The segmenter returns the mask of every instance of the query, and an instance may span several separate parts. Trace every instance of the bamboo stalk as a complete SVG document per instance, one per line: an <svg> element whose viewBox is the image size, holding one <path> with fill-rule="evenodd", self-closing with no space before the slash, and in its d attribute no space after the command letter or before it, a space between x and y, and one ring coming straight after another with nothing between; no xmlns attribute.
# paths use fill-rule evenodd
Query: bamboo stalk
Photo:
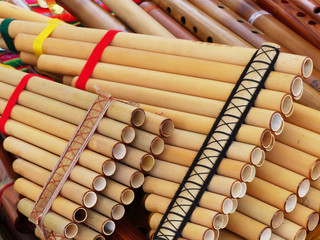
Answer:
<svg viewBox="0 0 320 240"><path fill-rule="evenodd" d="M278 228L273 230L274 233L286 239L291 239L302 240L306 238L306 230L302 227L286 219L284 219L284 222Z"/></svg>
<svg viewBox="0 0 320 240"><path fill-rule="evenodd" d="M154 164L154 157L150 154L135 148L128 146L126 146L127 152L126 151L126 155L121 161L121 162L126 164L127 165L140 170L147 172L151 170L153 168Z"/></svg>
<svg viewBox="0 0 320 240"><path fill-rule="evenodd" d="M97 194L97 202L93 207L94 210L102 214L115 220L119 220L120 219L124 216L125 212L125 210L124 206L100 194Z"/></svg>
<svg viewBox="0 0 320 240"><path fill-rule="evenodd" d="M153 133L162 137L169 137L173 134L174 130L174 124L172 120L160 115L154 114L149 112L145 112L146 116L146 119L144 123L139 127L143 130Z"/></svg>
<svg viewBox="0 0 320 240"><path fill-rule="evenodd" d="M93 229L107 236L111 235L114 232L115 228L115 223L111 219L100 214L90 209L88 209L88 216L86 220L85 219L84 224Z"/></svg>
<svg viewBox="0 0 320 240"><path fill-rule="evenodd" d="M79 205L72 202L60 196L58 196L53 203L52 206L51 210L56 213L68 219L73 222L80 223L85 221L87 217L87 210ZM41 192L42 188L38 185L31 182L23 178L20 178L16 180L14 184L14 188L16 192L33 201L36 201Z"/></svg>
<svg viewBox="0 0 320 240"><path fill-rule="evenodd" d="M103 236L97 232L87 227L82 224L78 224L78 232L74 239L79 240L105 240L104 236Z"/></svg>
<svg viewBox="0 0 320 240"><path fill-rule="evenodd" d="M140 171L123 164L119 162L116 162L116 166L117 170L110 178L119 182L129 187L136 188L137 188L141 187L144 181L144 174Z"/></svg>
<svg viewBox="0 0 320 240"><path fill-rule="evenodd" d="M272 234L270 240L285 240L285 238L283 238L273 233Z"/></svg>
<svg viewBox="0 0 320 240"><path fill-rule="evenodd" d="M220 235L219 237L222 239L235 240L243 240L243 238L225 229L222 229L219 231Z"/></svg>
<svg viewBox="0 0 320 240"><path fill-rule="evenodd" d="M130 188L110 179L108 179L108 183L105 189L99 193L113 200L125 205L129 205L134 199L134 192Z"/></svg>
<svg viewBox="0 0 320 240"><path fill-rule="evenodd" d="M319 212L320 210L320 190L316 189L317 188L310 187L310 189L306 196L303 198L299 198L297 202L307 207L312 209L317 212Z"/></svg>

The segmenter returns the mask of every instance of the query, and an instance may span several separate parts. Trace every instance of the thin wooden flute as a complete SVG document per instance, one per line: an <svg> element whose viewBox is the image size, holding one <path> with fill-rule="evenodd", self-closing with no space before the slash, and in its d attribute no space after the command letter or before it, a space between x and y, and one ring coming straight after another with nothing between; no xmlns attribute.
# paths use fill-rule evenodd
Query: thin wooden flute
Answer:
<svg viewBox="0 0 320 240"><path fill-rule="evenodd" d="M303 1L301 0L291 0L291 4L292 3L302 10L304 12L307 14L317 22L320 23L320 17L318 13L320 5L319 2L312 0Z"/></svg>
<svg viewBox="0 0 320 240"><path fill-rule="evenodd" d="M118 18L120 19L136 32L138 33L151 35L160 36L167 38L175 38L170 32L150 16L140 8L137 4L130 0L118 1L114 0L106 1L103 0L102 2L117 15Z"/></svg>
<svg viewBox="0 0 320 240"><path fill-rule="evenodd" d="M44 81L43 78L37 77L32 77L29 81L26 87L26 90L66 103L86 110L90 107L97 97L97 95L74 88L68 87L59 83L56 83L52 81ZM131 125L137 126L141 126L145 119L145 115L143 110L134 106L121 102L117 101L113 101L107 111L106 116L109 118ZM16 86L20 81L26 74L26 73L12 69L0 67L2 73L1 77L1 81ZM47 91L50 87L51 91Z"/></svg>
<svg viewBox="0 0 320 240"><path fill-rule="evenodd" d="M229 197L214 193L207 191L205 191L201 199L200 198L199 206L206 208L225 214L231 213L233 207L233 203ZM163 196L169 198L173 198L173 197L179 186L179 184L158 178L147 176L143 185L143 190L148 193L152 193Z"/></svg>
<svg viewBox="0 0 320 240"><path fill-rule="evenodd" d="M111 29L118 30L124 32L131 32L124 24L94 1L89 0L83 1L72 0L72 1L57 0L56 2L66 10L73 16L80 20L81 23L87 27L102 29L107 29L107 30Z"/></svg>
<svg viewBox="0 0 320 240"><path fill-rule="evenodd" d="M87 210L79 205L74 203L71 201L64 198L60 196L58 196L53 203L52 206L51 210L56 213L74 222L79 223L83 222L86 220L87 216ZM14 188L16 192L33 201L36 201L41 192L42 188L38 185L31 182L23 178L20 178L16 180L14 184Z"/></svg>
<svg viewBox="0 0 320 240"><path fill-rule="evenodd" d="M94 192L89 189L69 180L67 180L62 189L60 195L74 202L87 207L92 207L96 204L97 200L97 196ZM50 172L44 169L26 161L20 160L15 161L13 165L14 170L22 176L35 183L39 185L44 186L47 181L48 177L50 176Z"/></svg>
<svg viewBox="0 0 320 240"><path fill-rule="evenodd" d="M134 191L126 186L122 185L122 184L112 180L113 179L108 179L108 183L105 189L99 193L107 197L124 205L128 205L132 203L134 199L135 195L134 196Z"/></svg>
<svg viewBox="0 0 320 240"><path fill-rule="evenodd" d="M288 212L292 212L296 205L297 201L297 196L291 192L288 191L284 189L257 177L252 181L253 182L247 183L247 193L251 196L255 198L265 202L283 211Z"/></svg>
<svg viewBox="0 0 320 240"><path fill-rule="evenodd" d="M194 240L200 240L204 239L208 240L212 240L216 239L215 237L216 233L212 230L206 227L204 227L200 225L189 222L188 222L184 228L181 234L182 237L187 239ZM151 213L149 217L149 224L151 228L152 229L156 229L160 223L161 219L162 219L163 215L159 213Z"/></svg>
<svg viewBox="0 0 320 240"><path fill-rule="evenodd" d="M199 41L199 39L192 34L186 29L182 26L176 21L172 18L164 11L155 4L150 1L145 1L138 5L140 6L140 7L157 21L169 31L177 38L182 39L197 41Z"/></svg>
<svg viewBox="0 0 320 240"><path fill-rule="evenodd" d="M284 219L283 223L278 228L273 230L274 233L286 239L290 239L303 240L307 237L306 236L307 233L305 229L299 225L296 224L291 221Z"/></svg>
<svg viewBox="0 0 320 240"><path fill-rule="evenodd" d="M312 209L317 212L319 212L320 210L320 190L316 189L317 188L310 187L310 189L306 196L303 198L299 198L297 202L307 207Z"/></svg>
<svg viewBox="0 0 320 240"><path fill-rule="evenodd" d="M260 178L276 185L296 194L297 194L298 197L304 197L307 193L309 190L310 186L310 182L308 178L278 165L266 160L263 165L263 167L259 168L256 169L256 176Z"/></svg>
<svg viewBox="0 0 320 240"><path fill-rule="evenodd" d="M282 211L281 210L270 205L266 203L248 195L246 195L242 198L238 200L238 204L237 211L243 214L264 224L272 228L276 228L280 226L284 219L284 215Z"/></svg>
<svg viewBox="0 0 320 240"><path fill-rule="evenodd" d="M28 108L34 109L46 115L50 115L72 124L78 125L84 117L86 113L86 111L58 101L33 93L29 91L24 91L19 99L18 103ZM135 136L134 129L130 126L126 124L107 118L103 118L98 128L97 132L110 138L104 138L106 146L104 147L115 145L117 145L115 139L122 142L128 143L132 142ZM8 100L15 88L11 85L0 82L1 87L2 91L1 90L0 96L4 99ZM73 126L73 128L69 127L70 131L59 131L62 132L66 132L66 139L70 139L70 133L74 132L77 126ZM28 119L32 122L36 119L39 114L34 112L28 114L29 115ZM47 117L51 123L49 124L54 124L55 120L54 118ZM1 108L4 109L6 103L3 100ZM28 109L23 109L25 113L22 114L27 116ZM42 116L37 118L39 119L47 116ZM37 102L41 102L41 104L37 104ZM4 91L8 92L5 95ZM70 115L74 116L71 119ZM67 113L70 113L69 117ZM110 130L111 127L114 130ZM110 126L107 128L106 126ZM110 155L110 151L108 154ZM33 102L34 104L30 103Z"/></svg>
<svg viewBox="0 0 320 240"><path fill-rule="evenodd" d="M290 170L300 174L310 179L315 180L319 177L320 173L319 168L319 159L316 157L293 148L289 146L276 141L274 147L272 151L266 153L266 157L269 161L279 165Z"/></svg>
<svg viewBox="0 0 320 240"><path fill-rule="evenodd" d="M221 62L243 66L246 66L249 61L256 50L251 48L246 48L235 46L229 46L218 44L206 44L186 40L176 39L165 39L154 36L150 36L135 34L119 33L112 41L111 46L114 46L169 54ZM310 76L313 68L313 65L311 59L304 56L292 55L294 54L281 53L275 65L275 71L287 73L296 75L300 75L306 78ZM98 43L103 36L105 35L106 31L86 28L77 28L65 26L58 26L51 35L52 37L73 40L88 42ZM9 27L9 33L12 38L16 38L19 33L23 33L37 35L46 27L47 24L21 21L18 20L11 23Z"/></svg>
<svg viewBox="0 0 320 240"><path fill-rule="evenodd" d="M235 213L231 214L230 213L228 225L227 224L226 229L233 232L246 239L258 239L262 240L265 239L269 239L271 235L271 230L268 226L253 219L247 216L236 211Z"/></svg>
<svg viewBox="0 0 320 240"><path fill-rule="evenodd" d="M115 201L112 200L100 194L97 194L97 202L93 207L92 209L104 215L113 219L113 220L117 220L121 219L124 215L125 214L125 210L124 206Z"/></svg>
<svg viewBox="0 0 320 240"><path fill-rule="evenodd" d="M129 187L131 187L135 189L141 187L144 181L144 174L140 171L131 167L127 166L126 165L119 162L116 162L116 168L117 170L110 178L123 184Z"/></svg>
<svg viewBox="0 0 320 240"><path fill-rule="evenodd" d="M43 222L44 226L49 229L57 233L62 235L67 238L72 238L77 235L78 228L76 224L53 212L49 211L49 213L44 217ZM34 202L26 198L24 198L19 201L18 206L18 210L24 215L28 217L30 216L34 203Z"/></svg>
<svg viewBox="0 0 320 240"><path fill-rule="evenodd" d="M146 116L146 120L145 121L139 128L146 131L150 132L165 138L169 137L173 134L174 130L174 124L172 120L163 116L149 112L145 112Z"/></svg>
<svg viewBox="0 0 320 240"><path fill-rule="evenodd" d="M143 171L146 172L150 171L153 168L154 164L154 157L150 154L146 152L140 150L129 146L126 146L127 152L126 151L126 156L120 161L125 164L132 167Z"/></svg>
<svg viewBox="0 0 320 240"><path fill-rule="evenodd" d="M113 221L109 218L93 210L89 209L88 210L88 216L86 220L85 219L84 224L93 229L107 236L111 235L114 231L116 226L114 221Z"/></svg>
<svg viewBox="0 0 320 240"><path fill-rule="evenodd" d="M77 235L73 238L76 240L105 240L104 236L95 231L90 228L89 228L82 224L78 224L78 231Z"/></svg>
<svg viewBox="0 0 320 240"><path fill-rule="evenodd" d="M315 229L318 224L319 220L319 213L303 205L298 203L294 210L290 213L285 213L285 218L303 227L309 231L311 231Z"/></svg>
<svg viewBox="0 0 320 240"><path fill-rule="evenodd" d="M218 230L222 227L223 221L222 215L218 212L207 209L200 207L196 207L191 216L190 220L192 223L201 225L210 228L217 230ZM146 209L150 212L155 212L159 213L164 214L169 205L171 201L171 199L161 196L154 194L148 194L144 199L144 205Z"/></svg>

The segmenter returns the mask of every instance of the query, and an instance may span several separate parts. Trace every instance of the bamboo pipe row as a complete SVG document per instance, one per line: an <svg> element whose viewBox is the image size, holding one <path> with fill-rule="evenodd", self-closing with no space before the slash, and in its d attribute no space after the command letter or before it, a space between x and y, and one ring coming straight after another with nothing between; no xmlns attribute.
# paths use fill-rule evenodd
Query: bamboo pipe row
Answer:
<svg viewBox="0 0 320 240"><path fill-rule="evenodd" d="M307 232L306 231L303 227L290 221L291 220L284 219L283 223L276 229L273 230L274 233L286 239L291 239L304 240L306 237Z"/></svg>
<svg viewBox="0 0 320 240"><path fill-rule="evenodd" d="M126 186L122 185L122 184L111 179L108 179L108 182L106 188L99 193L107 197L124 205L128 205L131 204L134 199L135 196L133 190Z"/></svg>
<svg viewBox="0 0 320 240"><path fill-rule="evenodd" d="M317 189L313 187L310 187L310 189L305 197L301 198L298 199L298 203L299 203L309 208L315 210L313 211L319 212L320 210L320 203L319 199L320 195L320 190Z"/></svg>
<svg viewBox="0 0 320 240"><path fill-rule="evenodd" d="M232 47L219 44L205 44L184 40L165 39L154 36L149 36L134 34L119 33L112 41L111 46L115 46L170 54L177 55L222 62L245 66L249 61L255 51L254 49L234 46ZM308 58L291 54L281 53L275 66L275 71L289 73L306 77L310 77L312 70L312 62L310 58ZM65 26L58 26L51 35L51 37L97 43L107 31L84 28L72 28ZM20 33L25 33L34 35L38 35L46 25L41 23L37 23L21 21L13 21L9 27L9 33L12 38L14 38Z"/></svg>
<svg viewBox="0 0 320 240"><path fill-rule="evenodd" d="M115 223L109 218L93 210L89 209L87 209L88 215L87 219L84 222L85 225L93 229L98 232L102 233L104 235L108 236L112 234L114 232L115 228Z"/></svg>

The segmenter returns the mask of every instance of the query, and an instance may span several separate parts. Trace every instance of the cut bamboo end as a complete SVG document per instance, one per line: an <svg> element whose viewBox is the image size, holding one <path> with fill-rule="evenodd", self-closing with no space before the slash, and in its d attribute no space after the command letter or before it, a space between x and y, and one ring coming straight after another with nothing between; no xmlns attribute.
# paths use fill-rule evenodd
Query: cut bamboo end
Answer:
<svg viewBox="0 0 320 240"><path fill-rule="evenodd" d="M313 180L317 180L320 176L320 161L319 159L313 163L310 170L310 178Z"/></svg>
<svg viewBox="0 0 320 240"><path fill-rule="evenodd" d="M73 221L77 223L80 223L85 221L87 217L87 211L84 209L86 208L80 207L73 213Z"/></svg>
<svg viewBox="0 0 320 240"><path fill-rule="evenodd" d="M127 143L127 144L132 142L134 140L135 136L135 131L133 127L129 126L128 126L126 127L125 127L121 133L121 138L122 142Z"/></svg>
<svg viewBox="0 0 320 240"><path fill-rule="evenodd" d="M309 217L307 224L307 228L309 232L310 231L314 230L317 226L319 222L319 214L317 212L313 212L315 213L312 213Z"/></svg>
<svg viewBox="0 0 320 240"><path fill-rule="evenodd" d="M255 167L251 165L251 167L250 165L252 172L251 170L251 175L247 181L248 182L252 182L254 179L256 175L256 168Z"/></svg>
<svg viewBox="0 0 320 240"><path fill-rule="evenodd" d="M127 205L131 204L134 199L135 196L133 191L129 188L128 188L122 192L120 198L122 204Z"/></svg>
<svg viewBox="0 0 320 240"><path fill-rule="evenodd" d="M305 196L308 192L310 188L310 183L309 179L305 178L307 179L305 179L302 181L301 182L298 187L297 191L298 197L302 197L301 198Z"/></svg>
<svg viewBox="0 0 320 240"><path fill-rule="evenodd" d="M214 240L216 239L215 232L213 230L207 229L209 230L206 230L203 236L203 240Z"/></svg>
<svg viewBox="0 0 320 240"><path fill-rule="evenodd" d="M282 131L284 123L284 121L281 115L281 114L276 112L276 113L273 114L271 118L270 125L270 129L277 135L279 135Z"/></svg>
<svg viewBox="0 0 320 240"><path fill-rule="evenodd" d="M109 220L108 220L101 226L101 230L104 235L108 236L112 234L115 230L115 226L116 226L114 222L115 221Z"/></svg>
<svg viewBox="0 0 320 240"><path fill-rule="evenodd" d="M305 229L300 229L297 233L295 237L295 240L302 240L306 239L307 233Z"/></svg>
<svg viewBox="0 0 320 240"><path fill-rule="evenodd" d="M284 217L284 213L280 210L278 210L273 216L271 220L271 227L273 228L277 228L283 223Z"/></svg>
<svg viewBox="0 0 320 240"><path fill-rule="evenodd" d="M266 129L267 130L264 130L261 136L261 146L267 151L273 150L272 149L273 147L275 142L275 138L271 131Z"/></svg>
<svg viewBox="0 0 320 240"><path fill-rule="evenodd" d="M96 203L97 201L97 197L96 193L92 192L94 191L89 191L84 195L83 200L83 205L88 208L92 208Z"/></svg>
<svg viewBox="0 0 320 240"><path fill-rule="evenodd" d="M287 199L285 203L285 207L284 205L285 208L284 208L287 213L289 213L293 211L297 203L297 196L295 194L291 194Z"/></svg>
<svg viewBox="0 0 320 240"><path fill-rule="evenodd" d="M240 175L241 176L241 180L245 182L247 182L250 178L252 174L252 169L250 164L246 164L242 167Z"/></svg>
<svg viewBox="0 0 320 240"><path fill-rule="evenodd" d="M119 204L115 205L112 209L111 214L112 219L116 220L120 220L124 215L125 213L125 209L123 205Z"/></svg>
<svg viewBox="0 0 320 240"><path fill-rule="evenodd" d="M153 156L149 154L145 154L141 159L140 167L141 169L142 170L146 172L150 171L153 167L155 163L155 160Z"/></svg>
<svg viewBox="0 0 320 240"><path fill-rule="evenodd" d="M281 102L281 106L280 107L281 111L284 115L285 116L287 117L291 115L293 111L293 100L291 96L291 95L288 94L284 96Z"/></svg>
<svg viewBox="0 0 320 240"><path fill-rule="evenodd" d="M132 112L131 119L131 124L136 127L140 127L144 122L146 117L145 114L144 110L139 108L137 109L136 109Z"/></svg>
<svg viewBox="0 0 320 240"><path fill-rule="evenodd" d="M169 137L173 134L174 130L174 124L172 120L170 119L166 119L161 123L159 131L161 136L164 137Z"/></svg>
<svg viewBox="0 0 320 240"><path fill-rule="evenodd" d="M230 212L230 214L234 213L237 209L238 205L238 203L237 199L233 198L231 199L232 203L232 208Z"/></svg>
<svg viewBox="0 0 320 240"><path fill-rule="evenodd" d="M221 227L221 229L223 229L227 226L229 219L229 215L225 214L222 214L223 219L223 223Z"/></svg>
<svg viewBox="0 0 320 240"><path fill-rule="evenodd" d="M111 176L115 173L116 169L116 165L114 161L106 161L102 166L102 171L105 176Z"/></svg>
<svg viewBox="0 0 320 240"><path fill-rule="evenodd" d="M226 198L223 202L222 207L222 213L227 214L231 213L231 212L233 209L233 203L231 199L230 198Z"/></svg>
<svg viewBox="0 0 320 240"><path fill-rule="evenodd" d="M213 219L213 224L212 222L213 229L219 230L220 229L221 229L224 223L224 219L223 215L225 214L217 214Z"/></svg>
<svg viewBox="0 0 320 240"><path fill-rule="evenodd" d="M126 149L125 145L121 143L117 143L112 150L112 157L115 159L120 160L124 158L126 154Z"/></svg>
<svg viewBox="0 0 320 240"><path fill-rule="evenodd" d="M64 232L64 236L67 238L71 238L75 237L78 231L78 228L76 224L74 223L70 223L65 227Z"/></svg>
<svg viewBox="0 0 320 240"><path fill-rule="evenodd" d="M158 155L162 153L164 149L165 144L164 143L163 139L159 138L161 137L158 137L154 138L151 144L150 148L150 152L155 155Z"/></svg>
<svg viewBox="0 0 320 240"><path fill-rule="evenodd" d="M142 172L138 171L136 171L132 176L130 182L130 186L133 188L137 188L141 187L144 182L144 174Z"/></svg>
<svg viewBox="0 0 320 240"><path fill-rule="evenodd" d="M250 161L253 165L258 166L258 165L261 166L265 160L264 151L260 149L262 148L256 147L256 149L255 147L251 153L250 157L251 159Z"/></svg>
<svg viewBox="0 0 320 240"><path fill-rule="evenodd" d="M310 77L312 73L313 69L313 63L311 59L310 58L306 58L303 62L301 72L303 77L306 78Z"/></svg>
<svg viewBox="0 0 320 240"><path fill-rule="evenodd" d="M92 184L93 189L96 191L101 191L105 188L107 183L106 180L103 176L99 176L95 178Z"/></svg>
<svg viewBox="0 0 320 240"><path fill-rule="evenodd" d="M292 80L291 89L291 93L293 97L295 100L299 100L302 96L303 92L303 80L299 77L295 77L293 81Z"/></svg>
<svg viewBox="0 0 320 240"><path fill-rule="evenodd" d="M237 181L235 181L232 185L232 186L230 190L230 196L234 198L236 198L240 195L242 191L242 187L241 182Z"/></svg>
<svg viewBox="0 0 320 240"><path fill-rule="evenodd" d="M239 196L237 197L240 198L244 197L247 191L247 186L245 182L241 182L242 188L242 190Z"/></svg>
<svg viewBox="0 0 320 240"><path fill-rule="evenodd" d="M262 230L259 238L261 240L269 240L271 237L272 232L270 228L266 228Z"/></svg>

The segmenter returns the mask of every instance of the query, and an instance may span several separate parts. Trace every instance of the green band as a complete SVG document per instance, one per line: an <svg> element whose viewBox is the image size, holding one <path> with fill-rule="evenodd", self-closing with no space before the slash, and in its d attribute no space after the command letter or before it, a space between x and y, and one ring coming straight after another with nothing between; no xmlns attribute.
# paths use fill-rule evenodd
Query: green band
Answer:
<svg viewBox="0 0 320 240"><path fill-rule="evenodd" d="M9 50L13 52L18 52L15 47L13 41L13 40L10 36L8 32L9 25L13 20L17 20L15 19L13 19L7 18L3 20L0 26L0 30L2 37L4 40Z"/></svg>

